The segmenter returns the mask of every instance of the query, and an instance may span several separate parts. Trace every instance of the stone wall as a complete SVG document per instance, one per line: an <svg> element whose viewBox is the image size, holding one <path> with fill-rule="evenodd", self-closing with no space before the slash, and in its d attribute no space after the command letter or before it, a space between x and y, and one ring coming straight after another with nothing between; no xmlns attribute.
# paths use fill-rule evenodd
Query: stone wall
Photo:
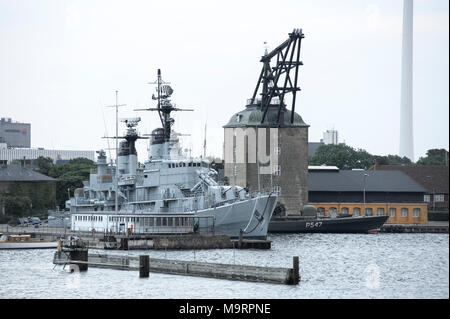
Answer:
<svg viewBox="0 0 450 319"><path fill-rule="evenodd" d="M280 174L258 174L258 169L264 168L264 164L251 163L252 156L248 153L254 150L246 139L245 146L245 163L230 163L225 160L224 169L224 174L228 179L230 185L238 185L243 187L247 187L250 192L262 191L263 192L269 192L275 190L276 186L280 187L279 203L283 204L286 209L286 215L299 214L301 209L308 202L308 188L307 184L308 178L308 126L301 127L287 127L277 128L278 139L277 143L270 143L270 128L261 128L249 127L250 130L256 131L256 146L259 145L259 140L262 136L263 132L260 130L266 130L266 153L272 152L272 156L277 156L276 161L280 169ZM235 136L232 140L225 139L225 143L233 143L232 148L225 144L225 150L232 150L238 143ZM235 130L242 130L242 128L224 128L231 131L225 133L225 136L231 132L240 134ZM236 155L233 155L233 161L236 161ZM272 165L273 170L277 169Z"/></svg>

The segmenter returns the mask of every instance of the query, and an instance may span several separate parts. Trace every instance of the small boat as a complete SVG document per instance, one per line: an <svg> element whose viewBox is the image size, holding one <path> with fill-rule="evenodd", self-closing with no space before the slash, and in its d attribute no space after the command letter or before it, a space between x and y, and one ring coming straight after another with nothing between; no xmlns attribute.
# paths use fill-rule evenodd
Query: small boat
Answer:
<svg viewBox="0 0 450 319"><path fill-rule="evenodd" d="M57 248L58 242L51 242L33 238L29 235L2 235L0 238L0 249L34 249L53 248Z"/></svg>
<svg viewBox="0 0 450 319"><path fill-rule="evenodd" d="M353 216L348 214L341 216L336 215L319 217L313 205L306 205L300 216L295 216L273 217L270 222L268 232L273 233L378 233L383 225L388 219L389 215L375 216Z"/></svg>

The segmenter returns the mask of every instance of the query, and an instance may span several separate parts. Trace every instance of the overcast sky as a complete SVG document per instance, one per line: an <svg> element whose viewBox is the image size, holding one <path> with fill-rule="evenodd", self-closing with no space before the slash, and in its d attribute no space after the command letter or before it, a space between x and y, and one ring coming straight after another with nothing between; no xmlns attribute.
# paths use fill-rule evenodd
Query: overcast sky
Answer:
<svg viewBox="0 0 450 319"><path fill-rule="evenodd" d="M148 133L160 124L156 112L133 112L134 108L155 106L151 98L155 88L147 83L156 80L157 69L161 68L164 81L170 81L174 90L173 101L179 107L194 108L196 112L179 112L175 114L175 129L191 136L183 138L184 145L198 155L202 153L204 126L207 121L207 155L222 156L223 128L233 114L244 109L247 98L251 97L262 66L259 61L267 41L269 51L282 43L294 28L302 28L305 36L302 43L300 79L301 90L295 109L309 126L309 141L319 141L324 131L333 128L338 131L340 141L377 155L398 154L399 148L402 0L394 0L192 1L32 0L0 0L0 116L31 124L31 146L55 149L96 150L109 147L103 136L115 134L115 109L103 107L115 103L115 90L119 90L119 103L128 104L120 109L119 117L141 117L140 133ZM414 0L414 104L414 145L415 161L430 148L449 148L449 9L447 0ZM138 141L139 160L143 162L147 155L146 141Z"/></svg>

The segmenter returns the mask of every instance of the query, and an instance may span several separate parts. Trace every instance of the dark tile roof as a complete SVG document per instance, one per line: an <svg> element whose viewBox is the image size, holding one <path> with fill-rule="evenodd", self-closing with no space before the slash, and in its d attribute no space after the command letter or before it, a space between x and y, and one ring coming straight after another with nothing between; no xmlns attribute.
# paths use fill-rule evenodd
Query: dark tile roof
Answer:
<svg viewBox="0 0 450 319"><path fill-rule="evenodd" d="M0 182L7 181L56 181L56 179L47 176L34 171L28 168L26 168L20 165L14 164L9 164L6 166L0 165Z"/></svg>
<svg viewBox="0 0 450 319"><path fill-rule="evenodd" d="M449 166L433 165L427 166L411 165L377 165L375 168L376 171L388 170L391 171L395 170L404 172L418 183L428 190L429 193L435 192L438 193L449 193Z"/></svg>
<svg viewBox="0 0 450 319"><path fill-rule="evenodd" d="M369 174L366 178L366 192L419 192L423 193L427 191L406 174L400 171L374 171L352 170L341 170L337 172L309 172L308 176L308 185L309 191L351 192L358 191L363 191L364 185L364 174Z"/></svg>

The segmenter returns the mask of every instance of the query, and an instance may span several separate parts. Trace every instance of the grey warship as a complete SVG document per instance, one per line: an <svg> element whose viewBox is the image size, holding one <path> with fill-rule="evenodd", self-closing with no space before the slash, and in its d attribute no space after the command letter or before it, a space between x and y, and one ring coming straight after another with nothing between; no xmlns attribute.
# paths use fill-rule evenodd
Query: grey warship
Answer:
<svg viewBox="0 0 450 319"><path fill-rule="evenodd" d="M237 237L266 239L268 226L278 199L277 193L249 193L243 187L220 185L217 181L217 172L210 167L210 162L204 158L196 158L183 154L179 141L179 135L171 129L174 121L169 114L174 111L187 111L173 106L170 99L174 90L161 78L161 72L158 68L157 81L157 96L152 95L152 99L157 101L157 107L137 110L158 111L162 127L154 129L150 135L149 155L143 166L138 165L135 143L140 137L136 128L141 118L122 119L128 128L124 137L114 137L123 139L118 147L116 165L108 164L104 150L98 151L97 170L91 173L88 181L83 182L83 188L76 189L74 195L66 204L71 213L71 231L117 233L131 232L135 234L179 234L195 232L206 232Z"/></svg>

